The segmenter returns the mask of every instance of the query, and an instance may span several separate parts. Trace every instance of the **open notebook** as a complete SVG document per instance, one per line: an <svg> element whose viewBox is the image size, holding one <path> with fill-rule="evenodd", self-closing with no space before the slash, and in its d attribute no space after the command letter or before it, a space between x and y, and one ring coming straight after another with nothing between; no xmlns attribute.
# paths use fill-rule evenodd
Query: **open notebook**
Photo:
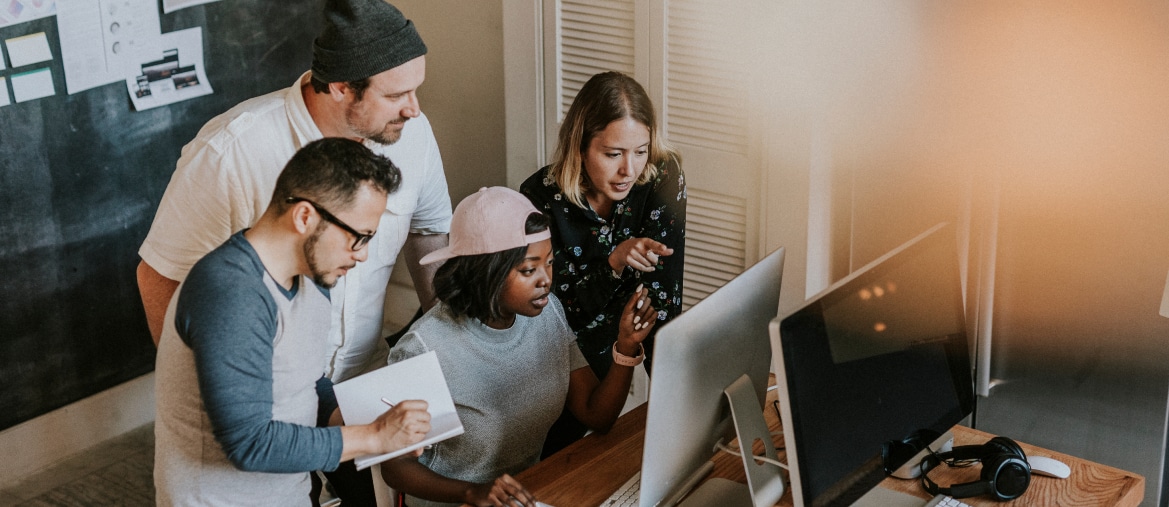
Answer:
<svg viewBox="0 0 1169 507"><path fill-rule="evenodd" d="M464 429L458 416L435 352L431 351L403 361L395 363L338 384L334 388L338 403L346 424L368 424L390 408L383 399L395 403L405 400L420 399L428 402L431 416L431 430L423 440L411 446L387 454L362 456L355 459L356 466L359 470L463 433Z"/></svg>

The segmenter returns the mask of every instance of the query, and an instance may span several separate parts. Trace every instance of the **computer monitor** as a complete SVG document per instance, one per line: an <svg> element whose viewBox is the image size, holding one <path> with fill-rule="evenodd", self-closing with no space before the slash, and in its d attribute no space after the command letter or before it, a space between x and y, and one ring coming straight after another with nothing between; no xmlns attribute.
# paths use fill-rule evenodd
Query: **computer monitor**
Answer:
<svg viewBox="0 0 1169 507"><path fill-rule="evenodd" d="M785 250L779 248L661 328L656 337L649 395L639 503L641 507L655 506L669 497L714 455L716 442L729 443L735 433L724 391L746 374L754 391L748 399L749 410L758 414L761 422L771 359L768 325L777 313ZM782 482L776 469L776 486L782 495Z"/></svg>
<svg viewBox="0 0 1169 507"><path fill-rule="evenodd" d="M954 228L941 223L838 282L790 314L771 323L779 399L794 506L851 505L885 478L887 466L894 470L912 458L903 455L885 464L881 452L891 444L900 443L915 434L943 434L973 411L973 399L970 352L965 332L963 303Z"/></svg>

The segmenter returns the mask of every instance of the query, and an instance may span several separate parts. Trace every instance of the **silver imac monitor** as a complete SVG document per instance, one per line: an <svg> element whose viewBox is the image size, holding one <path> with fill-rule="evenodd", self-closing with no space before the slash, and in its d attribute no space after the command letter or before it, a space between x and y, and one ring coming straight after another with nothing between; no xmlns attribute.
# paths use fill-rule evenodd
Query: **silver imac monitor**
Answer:
<svg viewBox="0 0 1169 507"><path fill-rule="evenodd" d="M639 503L640 507L650 507L676 495L678 489L716 453L716 442L729 443L736 433L724 391L746 374L753 388L746 398L749 411L758 413L760 422L772 358L767 326L777 313L785 250L779 248L661 328L656 337L649 395ZM771 489L782 494L782 480L777 480Z"/></svg>
<svg viewBox="0 0 1169 507"><path fill-rule="evenodd" d="M850 506L884 480L886 474L913 459L913 453L882 457L902 444L941 435L972 412L974 402L969 347L965 331L963 302L954 227L941 223L862 268L810 299L805 305L771 324L780 407L794 506Z"/></svg>

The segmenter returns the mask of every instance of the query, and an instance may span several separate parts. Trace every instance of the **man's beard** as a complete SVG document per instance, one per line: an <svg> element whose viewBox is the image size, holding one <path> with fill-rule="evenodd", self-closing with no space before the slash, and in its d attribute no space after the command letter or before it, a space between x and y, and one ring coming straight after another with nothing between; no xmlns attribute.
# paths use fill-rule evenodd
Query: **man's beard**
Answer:
<svg viewBox="0 0 1169 507"><path fill-rule="evenodd" d="M317 263L315 252L316 246L327 225L323 220L320 225L306 241L303 245L303 252L310 271L311 278L316 285L323 288L330 289L336 285L339 277L335 277L330 281L328 280L329 272L321 270Z"/></svg>
<svg viewBox="0 0 1169 507"><path fill-rule="evenodd" d="M357 103L349 105L346 114L346 122L351 131L357 134L361 137L382 145L390 145L396 143L401 137L402 129L394 129L388 128L392 125L403 125L409 118L399 118L398 122L391 122L383 125L381 131L368 131L363 128L358 126L357 120L360 116L356 110Z"/></svg>

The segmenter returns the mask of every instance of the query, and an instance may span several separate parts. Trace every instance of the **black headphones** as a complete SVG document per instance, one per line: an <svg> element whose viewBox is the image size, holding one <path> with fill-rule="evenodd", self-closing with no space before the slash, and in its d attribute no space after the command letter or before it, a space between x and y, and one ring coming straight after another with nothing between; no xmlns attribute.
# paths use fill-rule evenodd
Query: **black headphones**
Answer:
<svg viewBox="0 0 1169 507"><path fill-rule="evenodd" d="M987 494L1000 501L1015 499L1025 492L1030 483L1031 469L1024 452L1018 444L1009 438L998 436L982 445L957 446L948 452L927 454L920 463L921 475L923 487L932 495L942 494L957 498L970 497ZM941 487L928 477L928 472L943 462L951 466L971 466L974 461L981 462L982 468L979 481L957 484L945 488Z"/></svg>

